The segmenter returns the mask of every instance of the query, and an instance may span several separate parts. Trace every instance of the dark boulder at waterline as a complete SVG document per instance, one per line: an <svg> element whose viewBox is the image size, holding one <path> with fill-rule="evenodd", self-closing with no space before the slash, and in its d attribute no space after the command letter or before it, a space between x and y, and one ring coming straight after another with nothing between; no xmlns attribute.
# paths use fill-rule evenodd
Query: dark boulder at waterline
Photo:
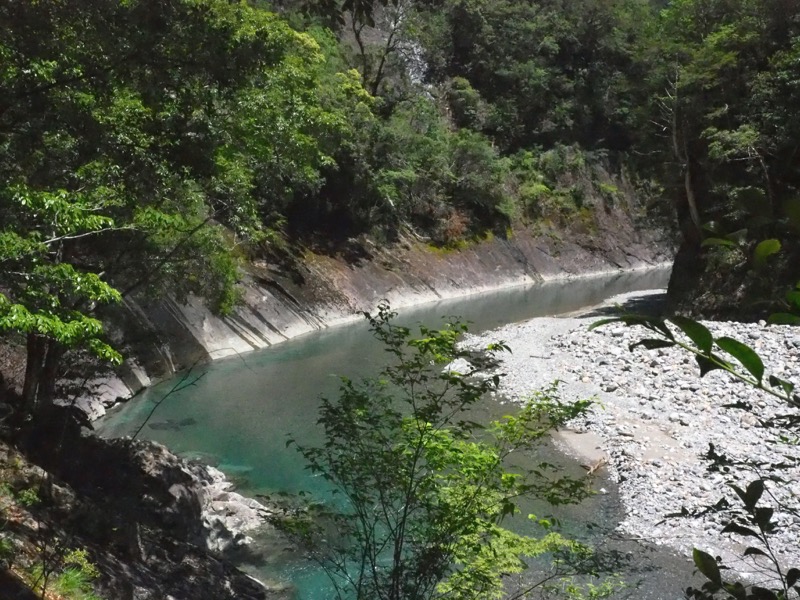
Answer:
<svg viewBox="0 0 800 600"><path fill-rule="evenodd" d="M243 531L262 521L266 510L253 500L245 499L230 490L231 485L214 469L178 458L161 445L151 442L127 439L105 440L65 417L65 409L57 409L25 434L22 444L33 460L52 476L50 510L58 529L76 544L89 549L103 576L99 586L104 597L129 600L266 600L286 597L286 590L280 587L270 589L241 572L224 558L224 551L238 547L247 540ZM212 555L209 545L219 552Z"/></svg>

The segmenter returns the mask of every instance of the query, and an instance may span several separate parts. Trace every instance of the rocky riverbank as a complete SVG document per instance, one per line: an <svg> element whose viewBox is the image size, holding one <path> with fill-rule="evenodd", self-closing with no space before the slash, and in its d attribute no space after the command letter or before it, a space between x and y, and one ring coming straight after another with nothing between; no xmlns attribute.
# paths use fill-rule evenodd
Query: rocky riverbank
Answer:
<svg viewBox="0 0 800 600"><path fill-rule="evenodd" d="M266 586L236 569L225 557L249 543L248 533L263 525L269 511L256 501L236 494L221 472L211 467L181 459L159 444L147 441L125 439L105 440L69 424L62 413L47 424L42 424L19 441L27 454L41 469L26 466L22 457L12 459L39 481L38 488L51 490L44 495L40 510L52 528L52 544L67 543L72 547L86 548L102 574L97 586L103 597L136 600L192 599L205 600L275 600L287 598L291 593L281 584ZM42 442L43 438L52 439L55 432L62 440L64 451Z"/></svg>
<svg viewBox="0 0 800 600"><path fill-rule="evenodd" d="M484 335L470 337L466 343L477 346L502 339L510 348L500 370L506 374L501 388L508 398L517 400L559 378L564 398L596 396L598 400L591 412L559 437L569 450L596 460L606 456L611 477L619 482L621 496L626 507L626 517L619 527L622 533L689 553L694 546L721 557L744 577L761 572L759 557L740 558L749 540L721 532L723 518L712 513L698 518L665 518L671 513L700 510L723 497L737 504L729 484L734 476L709 471L703 457L711 445L733 460L753 460L764 471L777 464L788 465L775 473L786 480L785 484L768 484L769 505L800 506L800 449L794 444L779 441L784 431L768 424L769 418L794 411L769 395L733 382L729 375L716 371L701 379L694 358L679 349L629 350L629 345L647 336L646 329L610 325L588 332L589 324L610 314L609 306L621 302L627 310L636 311L664 297L662 292L636 293L612 299L608 305L568 318L544 318L507 326ZM728 335L752 346L763 358L769 373L800 384L800 332L796 328L727 322L710 322L706 324L715 336ZM796 535L800 522L798 517L776 508L777 522L787 527L770 541L782 564L794 566L800 563ZM735 478L742 486L758 476L740 469ZM748 403L754 408L750 412L723 407L735 403Z"/></svg>

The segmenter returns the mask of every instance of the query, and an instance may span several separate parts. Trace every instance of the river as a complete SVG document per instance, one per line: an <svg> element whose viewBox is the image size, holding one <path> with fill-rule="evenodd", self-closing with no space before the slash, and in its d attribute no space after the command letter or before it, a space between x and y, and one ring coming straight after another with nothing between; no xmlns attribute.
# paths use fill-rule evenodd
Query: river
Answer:
<svg viewBox="0 0 800 600"><path fill-rule="evenodd" d="M335 395L341 374L352 378L375 373L383 355L362 321L312 333L260 351L216 361L188 375L190 379L203 375L195 384L161 402L139 435L165 444L175 452L215 464L237 483L242 494L318 492L320 483L309 475L299 454L285 444L289 435L306 444L317 441L316 414L320 395ZM617 293L665 287L669 272L664 269L555 281L423 305L402 311L401 322L437 325L443 316L458 316L470 322L470 331L477 332L539 316L563 314L591 306ZM562 510L559 515L573 534L595 541L611 556L618 556L629 561L622 569L625 578L634 586L628 598L678 599L692 572L687 562L660 549L614 539L613 528L622 513L613 483L601 482L606 491L580 506ZM241 559L242 567L259 577L286 580L295 588L295 600L327 600L325 576L289 551L279 551L282 543L269 536L255 545L256 551ZM171 380L150 389L105 419L100 428L105 436L129 435L138 429L156 404L179 380ZM498 402L488 401L479 408L481 418L497 416L505 410ZM558 456L565 469L580 469L573 461Z"/></svg>

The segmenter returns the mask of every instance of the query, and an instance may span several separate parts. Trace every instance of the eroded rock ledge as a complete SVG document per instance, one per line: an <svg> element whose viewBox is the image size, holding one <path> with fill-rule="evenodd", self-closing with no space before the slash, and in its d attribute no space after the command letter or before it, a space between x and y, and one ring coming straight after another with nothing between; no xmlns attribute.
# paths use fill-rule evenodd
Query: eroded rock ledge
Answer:
<svg viewBox="0 0 800 600"><path fill-rule="evenodd" d="M263 260L250 263L242 282L243 303L232 316L222 317L212 314L197 297L180 303L173 299L128 301L109 318L109 333L128 360L116 373L109 372L82 387L77 404L94 419L102 416L108 406L191 364L259 349L355 318L358 312L372 310L384 298L395 308L554 279L638 269L670 263L674 248L667 236L636 228L627 213L614 209L607 216L607 227L589 234L571 234L568 240L533 234L527 230L516 231L505 239L495 237L454 250L438 250L408 236L391 245L380 245L365 237L350 242L351 250L332 256L306 251L290 268Z"/></svg>
<svg viewBox="0 0 800 600"><path fill-rule="evenodd" d="M103 575L100 590L104 597L137 600L191 599L204 600L267 600L287 597L287 591L279 584L271 588L247 576L225 560L226 553L248 542L247 533L262 525L269 511L258 502L235 493L220 472L210 467L180 459L157 443L128 439L104 440L74 425L66 427L64 413L28 433L20 443L34 462L52 477L54 491L50 518L58 529L76 544L88 549ZM59 439L62 450L53 449L53 439Z"/></svg>

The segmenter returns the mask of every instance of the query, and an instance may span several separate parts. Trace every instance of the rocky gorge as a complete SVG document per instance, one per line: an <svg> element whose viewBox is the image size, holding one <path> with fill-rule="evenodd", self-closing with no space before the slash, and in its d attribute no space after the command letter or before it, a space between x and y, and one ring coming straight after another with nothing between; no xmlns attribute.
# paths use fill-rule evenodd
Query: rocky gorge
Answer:
<svg viewBox="0 0 800 600"><path fill-rule="evenodd" d="M345 248L335 253L300 249L292 260L257 259L245 265L240 282L241 302L232 315L216 315L198 298L129 298L105 315L109 336L127 359L121 367L112 370L96 364L92 373L72 372L64 388L73 392L65 394L93 419L104 416L106 409L155 383L195 364L241 354L278 344L301 335L357 319L360 312L373 310L382 299L396 309L556 279L644 269L670 264L675 250L671 235L643 225L633 215L637 203L634 193L627 188L625 205L609 207L599 201L596 230L581 234L554 231L546 234L523 228L472 242L458 248L440 249L408 234L391 244L381 244L366 237L349 240Z"/></svg>
<svg viewBox="0 0 800 600"><path fill-rule="evenodd" d="M774 424L772 418L795 411L770 395L733 381L729 375L716 370L702 378L690 353L674 348L648 350L628 347L649 335L643 328L608 325L589 332L589 324L613 313L615 302L632 313L663 298L663 292L656 291L645 294L639 292L614 298L607 305L565 318L543 318L506 326L486 334L468 338L466 343L477 348L501 340L510 347L498 371L505 374L501 389L508 400L516 401L559 378L563 398L594 397L596 401L590 413L557 436L565 449L595 465L606 459L609 476L618 483L627 514L618 528L623 535L665 545L687 555L695 547L719 557L745 579L763 579L764 559L754 555L742 560L742 551L753 542L729 533L721 533L725 515L703 510L725 497L733 506L737 501L730 483L746 487L747 482L772 473L785 482L768 482L765 498L775 509L775 521L782 527L769 541L782 566L796 566L800 560L795 534L800 519L792 510L800 501L800 451L790 432ZM715 336L727 335L748 344L761 355L770 373L794 383L800 381L800 338L795 328L762 323L704 322ZM750 461L750 469L712 470L704 458L712 444L716 452L733 461ZM669 517L684 510L695 517ZM729 405L750 408L738 411Z"/></svg>
<svg viewBox="0 0 800 600"><path fill-rule="evenodd" d="M69 408L76 406L92 420L102 417L108 407L161 379L199 363L280 343L302 334L352 320L359 311L371 310L380 299L388 298L396 308L548 280L650 268L668 262L674 250L668 238L635 227L627 215L615 209L604 215L608 222L598 233L561 242L557 236L534 236L524 230L506 238L489 238L458 249L437 250L409 237L392 246L381 246L367 239L351 241L351 252L335 256L308 251L288 270L274 263L252 261L242 274L242 303L232 316L215 315L196 298L129 299L105 316L110 338L127 358L120 370L102 369L99 376L78 371L65 378L61 402ZM68 534L99 556L108 555L101 566L105 576L98 589L116 598L283 598L288 592L279 584L269 589L249 579L221 558L230 550L246 551L249 532L259 527L268 510L257 502L237 494L221 472L177 458L162 446L143 441L107 440L71 430L69 445L63 442L64 429L38 432L71 448L68 456L36 454L37 443L27 444L29 457L77 495L90 511L105 517L96 522L87 518ZM3 346L0 358L11 395L21 384L23 357L14 346ZM116 532L109 538L103 530Z"/></svg>

